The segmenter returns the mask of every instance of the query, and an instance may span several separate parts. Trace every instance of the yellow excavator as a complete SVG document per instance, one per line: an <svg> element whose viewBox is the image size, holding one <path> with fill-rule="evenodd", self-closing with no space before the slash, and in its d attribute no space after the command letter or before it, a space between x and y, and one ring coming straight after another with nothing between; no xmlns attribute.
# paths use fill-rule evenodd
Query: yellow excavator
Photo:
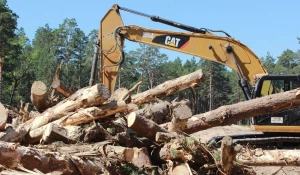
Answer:
<svg viewBox="0 0 300 175"><path fill-rule="evenodd" d="M155 16L150 15L125 8L114 4L105 15L101 21L98 37L97 47L95 49L95 58L100 57L100 62L99 80L109 88L112 93L114 91L117 75L121 64L124 58L123 48L125 39L135 42L142 43L191 55L204 59L210 60L224 65L229 67L236 72L238 79L238 83L244 93L246 100L252 99L294 89L299 87L299 75L274 75L268 74L261 61L246 45L235 39L225 32L221 30L214 30L203 28L197 28ZM257 131L267 132L300 133L300 110L297 108L280 112L271 115L257 116L253 118L252 128ZM120 14L120 10L126 11L138 15L148 18L155 22L166 24L187 31L183 32L168 31L145 28L133 25L124 25ZM93 69L91 77L96 75L95 69ZM223 34L225 36L218 36L217 33ZM90 83L92 83L92 77Z"/></svg>

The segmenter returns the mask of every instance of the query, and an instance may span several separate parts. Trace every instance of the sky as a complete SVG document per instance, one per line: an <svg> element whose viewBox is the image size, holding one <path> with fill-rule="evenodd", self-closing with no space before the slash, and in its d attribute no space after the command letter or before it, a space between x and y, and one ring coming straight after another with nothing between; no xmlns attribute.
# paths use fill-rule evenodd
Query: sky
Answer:
<svg viewBox="0 0 300 175"><path fill-rule="evenodd" d="M288 0L284 1L278 0L253 0L249 1L233 0L210 0L149 0L147 1L141 0L49 0L8 0L8 6L19 16L18 21L18 27L24 27L26 34L31 41L34 37L37 29L49 24L51 28L58 28L65 18L75 18L79 27L87 34L94 29L99 29L100 21L105 14L114 4L151 15L155 15L198 28L205 28L225 31L233 37L248 46L258 57L262 57L266 56L268 52L276 58L281 55L284 50L289 49L295 51L299 50L300 45L296 37L300 37L299 23L300 19L300 1L294 0ZM176 31L182 31L182 30L169 26L151 21L151 20L140 16L121 11L122 18L125 25L136 25L147 28ZM170 60L179 57L184 60L192 58L192 56L164 49L160 49L162 53L166 53ZM139 45L130 41L125 41L126 50L135 50Z"/></svg>

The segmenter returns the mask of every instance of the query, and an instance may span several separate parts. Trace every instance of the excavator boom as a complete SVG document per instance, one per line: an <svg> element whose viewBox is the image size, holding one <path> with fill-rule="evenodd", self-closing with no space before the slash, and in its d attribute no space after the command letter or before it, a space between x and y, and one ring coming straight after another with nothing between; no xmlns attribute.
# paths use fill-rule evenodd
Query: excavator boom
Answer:
<svg viewBox="0 0 300 175"><path fill-rule="evenodd" d="M102 20L98 37L100 45L101 60L100 73L100 79L113 93L119 68L124 58L123 49L125 39L135 42L142 43L191 55L219 63L229 67L237 73L238 81L247 100L272 94L290 90L295 88L300 87L300 82L299 75L272 75L268 74L259 58L245 45L232 37L227 33L221 30L211 30L203 28L197 28L155 16L148 15L143 13L114 5L107 13ZM276 114L257 116L253 118L253 127L257 130L265 132L285 132L287 131L298 132L290 126L300 126L300 117L299 119L300 108L278 112ZM123 25L122 19L119 10L123 10L132 13L148 18L155 22L158 22L178 28L187 32L178 32L144 28L134 25ZM221 32L224 36L215 35Z"/></svg>
<svg viewBox="0 0 300 175"><path fill-rule="evenodd" d="M232 68L237 74L239 79L246 79L252 87L255 82L255 74L268 74L260 60L247 46L236 40L226 33L222 31L226 36L217 36L205 29L199 29L161 18L134 11L114 5L103 18L101 22L101 26L98 38L101 42L101 81L113 92L120 63L123 59L122 52L124 41L126 39L135 42L143 43L195 56L222 64ZM179 32L149 29L132 25L124 26L119 11L120 9L150 18L154 21L166 24L189 31L190 32Z"/></svg>
<svg viewBox="0 0 300 175"><path fill-rule="evenodd" d="M111 93L114 92L114 88L121 61L123 49L123 45L124 39L120 39L118 34L115 32L117 27L123 26L123 22L119 12L119 9L117 5L114 5L106 14L101 21L98 35L98 39L100 46L100 57L101 55L100 63L99 80L108 87Z"/></svg>

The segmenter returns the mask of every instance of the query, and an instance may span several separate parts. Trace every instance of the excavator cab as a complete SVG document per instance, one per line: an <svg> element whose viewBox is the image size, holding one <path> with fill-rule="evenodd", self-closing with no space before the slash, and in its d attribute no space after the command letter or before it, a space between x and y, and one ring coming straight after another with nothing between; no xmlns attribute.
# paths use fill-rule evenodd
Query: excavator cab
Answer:
<svg viewBox="0 0 300 175"><path fill-rule="evenodd" d="M300 107L297 108L281 111L275 114L258 116L254 117L252 128L257 131L268 132L300 132ZM260 78L257 82L255 87L254 94L253 98L257 98L270 95L295 89L299 87L300 83L299 78L300 80L300 75L274 75L270 74Z"/></svg>

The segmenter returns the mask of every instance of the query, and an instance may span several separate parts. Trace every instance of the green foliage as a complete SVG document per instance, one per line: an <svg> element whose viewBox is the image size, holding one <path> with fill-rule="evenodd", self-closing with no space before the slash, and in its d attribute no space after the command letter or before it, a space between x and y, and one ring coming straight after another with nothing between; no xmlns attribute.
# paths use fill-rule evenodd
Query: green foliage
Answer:
<svg viewBox="0 0 300 175"><path fill-rule="evenodd" d="M200 65L200 67L206 75L206 79L205 83L201 85L201 88L199 88L199 93L201 97L199 106L200 108L200 112L205 112L216 108L223 105L228 104L229 99L229 95L232 91L232 88L229 83L230 82L228 74L228 71L224 65L214 62L206 60L201 60ZM238 86L238 84L235 85Z"/></svg>
<svg viewBox="0 0 300 175"><path fill-rule="evenodd" d="M72 84L78 89L87 86L89 81L95 43L98 34L98 30L93 30L87 34L82 31L74 18L65 18L60 25L55 28L51 28L48 24L37 29L34 38L31 43L26 36L23 28L17 29L17 20L18 16L7 6L6 0L0 0L0 59L3 59L3 98L2 102L15 105L21 100L28 102L30 101L30 89L33 82L38 80L42 81L49 87L52 81L57 66L62 62L63 66L61 74L61 79L69 88ZM175 58L168 58L166 54L161 53L159 48L144 44L140 44L136 50L130 50L125 52L125 59L120 69L116 84L116 88L124 87L129 89L139 81L144 81L140 87L139 92L147 90L156 86L164 82L193 72L199 69L203 70L206 80L201 86L195 89L188 89L177 93L167 98L167 100L172 100L176 98L180 99L189 99L192 104L194 113L202 113L216 108L220 106L239 102L245 100L244 95L239 86L235 72L230 71L227 67L218 63L199 58L192 57L184 62L179 57ZM269 53L261 59L268 73L273 74L298 74L300 71L300 50L294 51L287 49L280 56L276 57ZM297 39L300 44L300 38Z"/></svg>
<svg viewBox="0 0 300 175"><path fill-rule="evenodd" d="M299 73L299 69L298 66L300 62L300 57L296 53L289 49L287 49L278 57L278 61L276 65L277 71L280 74L288 74Z"/></svg>
<svg viewBox="0 0 300 175"><path fill-rule="evenodd" d="M275 58L268 52L266 56L267 57L262 57L261 60L264 65L266 69L269 74L273 74L277 73L275 66L276 66L275 62Z"/></svg>
<svg viewBox="0 0 300 175"><path fill-rule="evenodd" d="M160 78L162 73L161 68L167 59L167 55L160 53L159 48L157 47L152 46L144 44L140 44L140 47L135 51L133 51L129 52L129 57L133 57L132 61L135 60L136 62L136 70L139 74L139 81L143 81L141 88L142 91L150 89L156 86L161 83Z"/></svg>
<svg viewBox="0 0 300 175"><path fill-rule="evenodd" d="M56 67L57 63L55 55L56 46L54 33L52 28L50 28L48 24L46 24L45 27L40 27L36 32L34 40L32 41L32 45L33 49L31 55L34 62L34 66L33 68L35 73L36 79L36 81L41 81L43 82L49 87L52 81L53 77Z"/></svg>
<svg viewBox="0 0 300 175"><path fill-rule="evenodd" d="M133 165L124 163L120 165L122 166L121 167L122 173L130 175L138 175L139 174L138 171Z"/></svg>
<svg viewBox="0 0 300 175"><path fill-rule="evenodd" d="M213 151L212 155L213 153L213 156L218 163L221 159L221 151L216 150L214 151Z"/></svg>
<svg viewBox="0 0 300 175"><path fill-rule="evenodd" d="M1 0L0 3L0 58L0 62L2 62L1 66L0 79L0 101L3 103L10 103L11 96L10 94L14 88L11 86L13 81L17 81L13 78L18 74L14 71L18 69L18 59L21 53L21 48L20 41L16 33L17 29L17 18L18 18L17 14L12 11L7 5L7 0ZM1 95L3 91L3 96Z"/></svg>

